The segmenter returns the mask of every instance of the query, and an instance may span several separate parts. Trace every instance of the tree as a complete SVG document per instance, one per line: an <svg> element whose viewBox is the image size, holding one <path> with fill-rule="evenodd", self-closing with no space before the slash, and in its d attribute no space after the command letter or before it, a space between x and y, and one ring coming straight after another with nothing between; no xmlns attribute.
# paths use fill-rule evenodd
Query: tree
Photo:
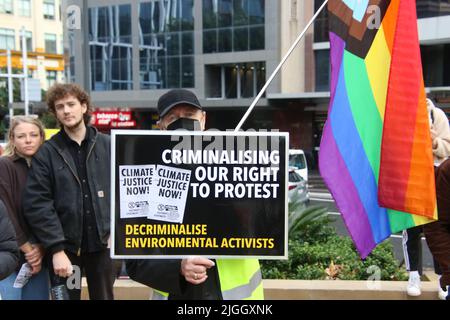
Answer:
<svg viewBox="0 0 450 320"><path fill-rule="evenodd" d="M7 131L8 123L5 123L5 117L9 112L8 103L9 105L9 95L8 90L9 90L7 77L0 79L0 83L3 84L0 88L0 140L4 140ZM20 84L20 80L17 78L13 78L13 101L20 101L21 97ZM24 71L21 69L13 68L12 70L13 74L18 74ZM7 68L0 68L1 73L7 73ZM16 109L15 114L19 114L22 112Z"/></svg>
<svg viewBox="0 0 450 320"><path fill-rule="evenodd" d="M0 103L1 107L5 107L8 108L9 97L8 96L8 82L7 78L3 78L0 80L4 85L0 87ZM13 101L20 101L21 98L20 79L16 78L13 78ZM13 74L19 74L23 72L23 70L15 68L13 68L12 71ZM6 73L7 72L6 68L0 68L0 69L2 73Z"/></svg>

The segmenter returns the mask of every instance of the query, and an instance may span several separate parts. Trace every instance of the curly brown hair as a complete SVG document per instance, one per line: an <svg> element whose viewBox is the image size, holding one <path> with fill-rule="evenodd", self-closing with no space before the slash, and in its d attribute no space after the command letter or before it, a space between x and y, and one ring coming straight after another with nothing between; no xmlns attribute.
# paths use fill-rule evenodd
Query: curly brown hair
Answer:
<svg viewBox="0 0 450 320"><path fill-rule="evenodd" d="M86 112L83 116L84 124L88 125L90 121L92 110L91 102L89 96L79 85L75 84L63 84L57 83L48 89L46 96L46 100L48 107L49 111L56 116L55 106L55 102L68 96L72 96L76 98L81 104L86 104L87 108Z"/></svg>

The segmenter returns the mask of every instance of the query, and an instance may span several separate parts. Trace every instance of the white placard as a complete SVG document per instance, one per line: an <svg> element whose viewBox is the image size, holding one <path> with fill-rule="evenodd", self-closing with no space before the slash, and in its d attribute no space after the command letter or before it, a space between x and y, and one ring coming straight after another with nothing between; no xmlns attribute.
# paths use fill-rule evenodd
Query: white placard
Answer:
<svg viewBox="0 0 450 320"><path fill-rule="evenodd" d="M189 190L189 186L191 174L191 170L182 169L170 167L168 166L158 165L154 177L154 192L151 193L150 208L148 218L154 220L171 222L182 223L183 221L187 197Z"/></svg>
<svg viewBox="0 0 450 320"><path fill-rule="evenodd" d="M154 193L154 182L155 165L123 165L119 167L119 177L120 193L121 197L120 202L120 217L123 218L147 217L149 213L151 193Z"/></svg>

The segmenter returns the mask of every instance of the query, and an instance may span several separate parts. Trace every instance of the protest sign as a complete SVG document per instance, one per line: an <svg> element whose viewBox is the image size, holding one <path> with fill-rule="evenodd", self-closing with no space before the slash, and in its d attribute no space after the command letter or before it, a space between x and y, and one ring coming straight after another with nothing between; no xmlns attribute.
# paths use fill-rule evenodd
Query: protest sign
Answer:
<svg viewBox="0 0 450 320"><path fill-rule="evenodd" d="M147 217L149 213L149 207L150 203L149 198L153 189L153 174L155 167L154 165L145 165L137 166L132 165L128 166L119 166L120 199L120 218Z"/></svg>
<svg viewBox="0 0 450 320"><path fill-rule="evenodd" d="M112 258L180 258L197 255L213 258L255 258L274 259L287 257L287 171L288 133L268 132L210 132L174 131L112 130L112 220Z"/></svg>

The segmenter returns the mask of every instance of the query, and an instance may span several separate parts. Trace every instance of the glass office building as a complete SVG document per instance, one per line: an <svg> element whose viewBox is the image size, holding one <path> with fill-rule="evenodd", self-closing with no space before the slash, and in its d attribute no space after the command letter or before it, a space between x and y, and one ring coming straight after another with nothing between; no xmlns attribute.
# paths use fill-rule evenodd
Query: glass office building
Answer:
<svg viewBox="0 0 450 320"><path fill-rule="evenodd" d="M91 96L97 107L110 109L127 108L134 112L151 116L153 124L157 98L170 88L186 88L195 92L204 106L219 110L245 108L258 93L266 81L267 70L272 71L279 60L279 43L267 40L279 37L278 21L280 12L280 2L265 0L142 0L138 1L124 0L107 1L103 0L75 1L67 0L62 10L73 12L73 7L79 8L81 25L79 29L65 26L66 80L81 84L90 91ZM268 106L268 101L263 98L260 104ZM280 80L274 80L275 89ZM211 121L214 112L209 112Z"/></svg>
<svg viewBox="0 0 450 320"><path fill-rule="evenodd" d="M87 16L88 23L89 63L89 87L91 91L150 90L177 88L196 88L195 79L195 55L204 54L244 52L265 50L265 0L206 0L194 2L194 0L145 0L111 5L111 1L90 1ZM238 65L228 63L205 65L208 80L206 96L229 98L253 97L265 78L265 61L244 61L237 57ZM72 81L76 79L75 56L77 51L72 47L77 45L73 33L69 31L67 35L69 61L67 74ZM231 88L222 89L224 78L235 83ZM203 23L196 27L196 18ZM132 63L137 56L136 67ZM198 41L197 51L195 46Z"/></svg>
<svg viewBox="0 0 450 320"><path fill-rule="evenodd" d="M89 8L89 26L90 74L90 89L94 91L123 90L128 90L132 89L132 69L131 65L132 61L131 24L131 5L119 5L117 6L110 6Z"/></svg>

